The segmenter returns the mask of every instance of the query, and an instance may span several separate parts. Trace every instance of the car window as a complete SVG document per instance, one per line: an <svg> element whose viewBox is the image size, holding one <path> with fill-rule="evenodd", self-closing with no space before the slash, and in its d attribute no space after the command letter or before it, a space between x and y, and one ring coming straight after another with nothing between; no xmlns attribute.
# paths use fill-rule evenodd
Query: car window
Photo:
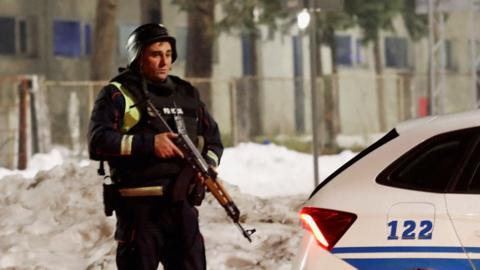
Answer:
<svg viewBox="0 0 480 270"><path fill-rule="evenodd" d="M475 140L472 146L472 150L471 154L462 171L456 182L452 186L451 191L457 193L465 193L480 194L480 134Z"/></svg>
<svg viewBox="0 0 480 270"><path fill-rule="evenodd" d="M472 171L473 173L471 178L468 179L471 180L467 182L468 184L466 187L465 191L469 193L478 194L480 194L480 160L477 159L476 162L475 166ZM457 190L460 191L462 190Z"/></svg>
<svg viewBox="0 0 480 270"><path fill-rule="evenodd" d="M478 136L478 129L467 129L463 130L447 133L436 136L418 145L394 162L377 177L377 182L381 184L409 189L437 192L445 192L449 191L449 187L459 174L466 159L471 151L472 140Z"/></svg>

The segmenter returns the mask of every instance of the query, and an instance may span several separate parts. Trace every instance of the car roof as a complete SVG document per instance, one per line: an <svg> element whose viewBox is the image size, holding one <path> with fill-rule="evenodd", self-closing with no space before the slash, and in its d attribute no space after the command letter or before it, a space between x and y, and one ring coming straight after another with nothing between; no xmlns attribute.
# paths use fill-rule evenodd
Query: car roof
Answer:
<svg viewBox="0 0 480 270"><path fill-rule="evenodd" d="M420 129L431 132L432 134L436 134L455 130L473 127L480 126L480 110L474 110L470 111L458 113L431 116L409 120L398 124L395 128L399 135L407 133L412 130L418 130Z"/></svg>

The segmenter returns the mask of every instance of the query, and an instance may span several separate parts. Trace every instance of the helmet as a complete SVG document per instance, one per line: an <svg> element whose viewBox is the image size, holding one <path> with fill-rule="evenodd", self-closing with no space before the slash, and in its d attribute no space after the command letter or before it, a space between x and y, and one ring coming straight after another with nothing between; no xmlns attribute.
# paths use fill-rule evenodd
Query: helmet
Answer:
<svg viewBox="0 0 480 270"><path fill-rule="evenodd" d="M172 48L172 62L176 61L177 55L176 46L176 42L175 38L169 35L167 29L161 24L149 23L140 26L133 31L129 36L127 41L126 48L128 55L128 64L131 65L138 57L145 46L150 44L155 41L165 41L169 42Z"/></svg>

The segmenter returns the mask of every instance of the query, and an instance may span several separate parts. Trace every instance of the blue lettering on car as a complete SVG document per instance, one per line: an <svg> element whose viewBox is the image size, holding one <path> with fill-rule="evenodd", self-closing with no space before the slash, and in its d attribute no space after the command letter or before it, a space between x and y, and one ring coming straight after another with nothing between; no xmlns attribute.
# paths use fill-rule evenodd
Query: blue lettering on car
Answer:
<svg viewBox="0 0 480 270"><path fill-rule="evenodd" d="M428 240L432 239L433 222L429 220L421 220L418 226L416 221L412 220L407 220L403 221L402 228L399 229L399 220L393 220L387 223L390 233L387 237L388 240L400 240L398 239L407 240L412 240L416 239L423 240ZM401 233L401 238L398 237L398 230L402 230ZM417 226L420 230L417 237L416 230Z"/></svg>

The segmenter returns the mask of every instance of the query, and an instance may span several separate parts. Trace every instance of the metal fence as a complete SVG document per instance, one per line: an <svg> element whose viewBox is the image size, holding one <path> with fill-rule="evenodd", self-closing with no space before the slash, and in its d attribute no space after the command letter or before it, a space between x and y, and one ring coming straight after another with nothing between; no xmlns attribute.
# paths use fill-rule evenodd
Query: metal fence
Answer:
<svg viewBox="0 0 480 270"><path fill-rule="evenodd" d="M32 75L25 75L21 76L0 77L0 120L2 124L0 130L0 167L24 169L27 165L28 160L32 153L43 152L50 150L50 127L48 119L48 112L43 93L39 87L39 77Z"/></svg>
<svg viewBox="0 0 480 270"><path fill-rule="evenodd" d="M15 77L5 77L0 82L0 123L3 123L0 127L0 166L12 168L17 164L18 160L14 159L19 151L15 146L15 141L18 140L18 129L15 117L18 112L18 103L16 95L18 95L19 82L19 78ZM18 89L15 91L9 91L9 89Z"/></svg>
<svg viewBox="0 0 480 270"><path fill-rule="evenodd" d="M89 118L91 112L94 104L95 98L101 87L108 82L76 81L44 81L41 87L45 93L50 123L51 135L52 143L66 146L72 150L74 155L83 156L87 156L86 140Z"/></svg>
<svg viewBox="0 0 480 270"><path fill-rule="evenodd" d="M46 81L38 76L17 76L0 79L0 120L3 124L0 130L0 166L12 168L22 167L21 155L29 156L36 152L45 152L53 145L62 145L71 149L75 155L87 157L86 136L90 114L98 91L107 82L77 81ZM245 77L233 79L223 80L189 79L199 89L202 97L217 122L228 146L260 137L274 137L280 135L309 137L312 131L310 80L304 80L300 78L266 78ZM379 105L377 86L378 78L370 74L349 73L345 72L337 76L326 76L317 80L320 112L316 119L320 124L320 139L325 143L331 134L362 135L383 132L404 120L426 115L427 111L427 80L425 75L411 74L400 74L382 76L384 87L381 97L385 106L382 114ZM472 109L468 75L451 75L446 78L445 112L463 111ZM382 131L380 115L384 117L385 125Z"/></svg>

